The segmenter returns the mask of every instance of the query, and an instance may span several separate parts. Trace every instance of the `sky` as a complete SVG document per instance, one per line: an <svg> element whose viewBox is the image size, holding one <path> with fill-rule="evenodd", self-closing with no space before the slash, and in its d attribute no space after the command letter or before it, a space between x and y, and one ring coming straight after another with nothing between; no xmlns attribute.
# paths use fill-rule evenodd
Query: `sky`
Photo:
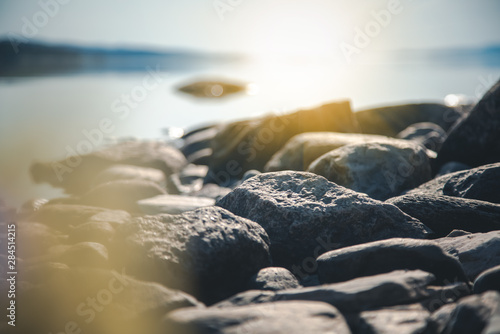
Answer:
<svg viewBox="0 0 500 334"><path fill-rule="evenodd" d="M198 50L203 51L266 54L327 54L338 53L343 43L355 46L356 33L371 28L373 36L369 38L371 47L377 49L460 47L478 47L500 43L500 0L477 0L473 1L457 0L366 0L362 1L318 0L155 0L133 1L107 0L0 0L0 36L21 36L30 24L37 30L28 38L58 43L113 46L138 46ZM383 26L375 20L377 15L385 20Z"/></svg>

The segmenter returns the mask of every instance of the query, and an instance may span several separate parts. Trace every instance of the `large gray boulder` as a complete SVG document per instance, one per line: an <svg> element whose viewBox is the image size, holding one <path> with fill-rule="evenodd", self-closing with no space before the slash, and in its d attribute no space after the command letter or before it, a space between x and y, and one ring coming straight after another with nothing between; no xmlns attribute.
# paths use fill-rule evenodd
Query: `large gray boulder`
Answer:
<svg viewBox="0 0 500 334"><path fill-rule="evenodd" d="M385 201L396 206L409 215L419 220L433 231L435 237L444 237L454 230L459 229L474 233L477 232L487 232L495 230L500 230L500 205L488 202L457 197L449 196L439 196L423 194L410 194L392 198Z"/></svg>
<svg viewBox="0 0 500 334"><path fill-rule="evenodd" d="M449 161L458 161L474 167L496 162L500 162L500 81L498 81L482 98L474 107L469 114L453 127L442 146L437 159L438 164L443 164Z"/></svg>
<svg viewBox="0 0 500 334"><path fill-rule="evenodd" d="M282 333L295 334L350 334L351 332L342 314L334 307L325 303L302 301L280 301L271 303L223 309L214 308L202 309L187 308L171 312L165 320L165 333L222 334L255 333L266 334Z"/></svg>
<svg viewBox="0 0 500 334"><path fill-rule="evenodd" d="M416 188L407 192L407 194L420 194L441 195L454 196L491 202L500 204L500 163L496 163L443 175L427 182Z"/></svg>
<svg viewBox="0 0 500 334"><path fill-rule="evenodd" d="M219 201L217 205L227 209L235 214L252 220L260 224L267 232L271 241L271 252L275 266L294 267L293 273L301 278L301 270L312 274L316 269L315 257L327 251L361 243L395 237L425 238L428 232L427 228L417 220L403 213L393 205L380 202L365 195L340 186L312 173L284 171L282 172L266 173L250 178Z"/></svg>
<svg viewBox="0 0 500 334"><path fill-rule="evenodd" d="M138 217L131 222L118 227L116 233L116 243L110 253L115 262L129 269L130 273L144 278L162 283L167 286L181 289L195 295L205 302L210 303L227 297L243 289L248 279L262 268L270 266L269 239L263 228L250 220L237 216L226 210L219 207L206 207L178 215L170 215L166 214L151 216Z"/></svg>
<svg viewBox="0 0 500 334"><path fill-rule="evenodd" d="M396 270L414 270L418 269L432 273L440 284L449 284L456 281L469 282L458 260L446 252L434 241L396 238L363 244L347 247L322 254L317 260L318 264L318 275L321 283L331 283L345 281L358 277L367 276L390 272Z"/></svg>
<svg viewBox="0 0 500 334"><path fill-rule="evenodd" d="M347 145L325 154L313 161L309 167L308 171L325 177L331 181L356 191L365 193L374 199L382 200L399 195L402 191L414 188L431 179L431 168L429 158L425 150L421 145L405 140L392 139L376 142Z"/></svg>
<svg viewBox="0 0 500 334"><path fill-rule="evenodd" d="M319 157L328 152L343 146L351 144L387 140L391 139L383 136L349 133L327 132L307 132L292 137L279 151L274 154L264 167L264 171L268 172L286 170L305 171L311 163Z"/></svg>

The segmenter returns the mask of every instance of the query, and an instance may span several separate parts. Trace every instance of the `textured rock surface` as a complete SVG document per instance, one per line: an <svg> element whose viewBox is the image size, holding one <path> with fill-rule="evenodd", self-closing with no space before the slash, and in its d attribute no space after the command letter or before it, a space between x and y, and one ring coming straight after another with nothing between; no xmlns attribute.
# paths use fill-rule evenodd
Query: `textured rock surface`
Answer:
<svg viewBox="0 0 500 334"><path fill-rule="evenodd" d="M236 216L228 211L218 207L207 207L177 215L161 215L140 217L117 228L117 244L114 248L114 253L118 260L124 261L123 266L129 269L134 275L159 282L171 287L178 288L196 295L204 301L210 303L241 291L249 278L261 269L270 265L268 236L262 227L252 221Z"/></svg>
<svg viewBox="0 0 500 334"><path fill-rule="evenodd" d="M436 178L406 193L409 194L418 194L425 193L429 194L454 196L491 202L500 204L500 163L497 163L448 174Z"/></svg>
<svg viewBox="0 0 500 334"><path fill-rule="evenodd" d="M457 257L462 264L465 272L471 281L474 281L477 276L486 270L495 266L500 265L500 231L493 231L488 233L479 233L466 235L462 236L441 238L436 240L444 250Z"/></svg>
<svg viewBox="0 0 500 334"><path fill-rule="evenodd" d="M209 165L210 169L206 181L226 186L231 183L232 179L239 179L248 170L252 169L263 170L264 166L271 157L275 153L292 137L300 133L320 131L355 132L360 132L348 101L327 104L310 110L302 110L289 114L275 116L271 115L256 119L236 122L225 125L219 132L212 141L213 154Z"/></svg>
<svg viewBox="0 0 500 334"><path fill-rule="evenodd" d="M452 129L442 147L438 157L438 163L442 164L449 161L458 161L474 167L495 162L500 162L500 81L498 81L482 98L474 107L469 114L465 117Z"/></svg>
<svg viewBox="0 0 500 334"><path fill-rule="evenodd" d="M445 131L438 125L433 123L427 122L424 122L411 125L404 130L397 134L396 138L402 139L411 140L420 144L433 151L438 152L447 136Z"/></svg>
<svg viewBox="0 0 500 334"><path fill-rule="evenodd" d="M301 287L297 279L291 272L284 268L276 267L268 267L261 270L248 281L247 286L247 290L268 290L275 291L296 288Z"/></svg>
<svg viewBox="0 0 500 334"><path fill-rule="evenodd" d="M97 174L115 164L122 164L153 168L158 169L164 172L166 176L179 171L185 166L187 162L183 154L175 148L161 142L149 141L125 141L88 154L82 155L75 154L57 162L49 163L36 163L31 166L31 175L36 183L46 182L57 188L63 188L68 194L81 194L88 191L92 181Z"/></svg>
<svg viewBox="0 0 500 334"><path fill-rule="evenodd" d="M261 174L249 179L219 201L217 205L225 208L237 215L250 219L260 224L267 232L271 241L271 252L275 265L289 267L301 263L314 270L316 257L326 251L360 243L397 237L425 238L428 229L417 220L404 214L394 206L374 200L365 195L345 188L328 181L324 178L311 173L287 171Z"/></svg>
<svg viewBox="0 0 500 334"><path fill-rule="evenodd" d="M325 154L313 161L307 171L324 176L329 180L353 190L367 194L373 198L381 200L396 196L405 190L413 188L431 179L431 167L426 151L422 146L409 141L393 139L389 141L347 145Z"/></svg>
<svg viewBox="0 0 500 334"><path fill-rule="evenodd" d="M322 255L317 259L319 280L323 283L330 283L346 281L357 277L368 276L399 270L414 270L418 269L432 273L440 284L447 284L458 281L467 282L468 280L458 260L445 252L435 241L395 238L343 248L328 252Z"/></svg>
<svg viewBox="0 0 500 334"><path fill-rule="evenodd" d="M416 123L425 122L431 122L436 124L446 131L459 119L461 113L454 108L445 106L440 104L426 103L420 104L412 104L391 106L362 110L358 111L354 114L361 128L363 133L373 134L377 134L394 137L409 126Z"/></svg>
<svg viewBox="0 0 500 334"><path fill-rule="evenodd" d="M130 212L139 212L140 209L136 202L142 199L149 198L166 193L166 191L155 183L150 181L138 180L120 180L116 181L113 181L96 186L82 196L79 201L82 205L99 206L111 209L124 210Z"/></svg>
<svg viewBox="0 0 500 334"><path fill-rule="evenodd" d="M154 197L141 200L137 202L141 212L148 215L152 215L165 213L172 214L179 214L186 211L191 211L201 207L212 206L215 204L215 200L211 198L205 197L186 196L174 195L160 195Z"/></svg>
<svg viewBox="0 0 500 334"><path fill-rule="evenodd" d="M243 292L215 305L215 307L228 308L259 303L266 303L281 300L297 300L320 301L333 305L344 313L359 312L370 309L420 302L427 299L432 300L440 299L444 303L449 303L461 295L444 293L445 288L430 285L436 279L432 274L417 270L415 271L396 271L389 273L354 279L346 282L330 284L304 288L279 291L262 291L254 290ZM460 289L466 294L469 290L461 284Z"/></svg>
<svg viewBox="0 0 500 334"><path fill-rule="evenodd" d="M382 136L347 133L327 132L307 132L292 137L279 151L274 154L264 167L264 171L268 172L286 170L305 171L312 162L323 154L343 146L351 144L385 140L390 140L390 138Z"/></svg>
<svg viewBox="0 0 500 334"><path fill-rule="evenodd" d="M483 272L478 276L474 282L474 293L478 294L490 290L495 290L500 292L500 264Z"/></svg>
<svg viewBox="0 0 500 334"><path fill-rule="evenodd" d="M226 309L192 309L188 308L175 311L169 314L166 323L169 333L182 333L203 334L218 333L222 334L255 333L269 334L276 333L303 334L350 334L351 332L343 316L333 307L324 303L299 301L283 301L259 305L255 305Z"/></svg>
<svg viewBox="0 0 500 334"><path fill-rule="evenodd" d="M411 194L392 198L386 201L386 202L394 205L409 215L419 220L433 231L435 237L443 237L447 235L455 229L459 229L474 233L477 232L487 232L495 230L500 230L500 205L482 201L449 196L438 196L422 194Z"/></svg>

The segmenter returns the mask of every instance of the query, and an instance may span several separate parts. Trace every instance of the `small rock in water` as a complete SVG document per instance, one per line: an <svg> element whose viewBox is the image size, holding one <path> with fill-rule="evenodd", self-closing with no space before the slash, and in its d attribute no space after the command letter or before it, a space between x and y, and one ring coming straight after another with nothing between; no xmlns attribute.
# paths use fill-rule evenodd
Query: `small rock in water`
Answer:
<svg viewBox="0 0 500 334"><path fill-rule="evenodd" d="M244 91L247 87L243 84L234 83L219 81L197 81L192 83L181 86L176 89L179 91L191 95L198 98L219 98Z"/></svg>

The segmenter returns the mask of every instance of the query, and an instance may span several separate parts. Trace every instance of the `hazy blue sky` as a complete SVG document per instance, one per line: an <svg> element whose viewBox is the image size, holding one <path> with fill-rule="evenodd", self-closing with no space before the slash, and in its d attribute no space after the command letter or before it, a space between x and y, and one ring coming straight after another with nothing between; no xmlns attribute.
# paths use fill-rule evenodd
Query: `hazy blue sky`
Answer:
<svg viewBox="0 0 500 334"><path fill-rule="evenodd" d="M390 1L368 0L364 1L304 0L153 0L139 1L100 0L66 0L68 4L60 5L57 12L41 27L33 38L56 42L66 42L113 45L136 44L186 48L213 51L257 52L326 53L338 52L340 42L353 43L356 26L362 29L373 19L372 12L386 9ZM401 13L392 16L390 23L379 32L372 42L372 46L380 48L409 48L463 46L477 46L500 43L500 0L400 0ZM42 9L39 0L0 0L0 36L10 32L20 34L25 23L23 17L33 23L33 16ZM222 21L214 6L216 2L234 5L231 10L224 13ZM57 0L41 0L45 3Z"/></svg>

